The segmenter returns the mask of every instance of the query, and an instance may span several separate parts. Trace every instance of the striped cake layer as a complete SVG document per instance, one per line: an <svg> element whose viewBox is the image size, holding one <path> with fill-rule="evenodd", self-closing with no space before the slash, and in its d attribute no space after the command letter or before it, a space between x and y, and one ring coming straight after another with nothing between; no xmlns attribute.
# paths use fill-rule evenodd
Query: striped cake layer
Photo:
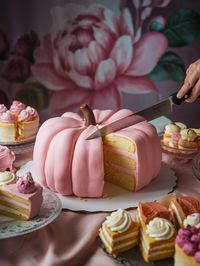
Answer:
<svg viewBox="0 0 200 266"><path fill-rule="evenodd" d="M27 220L32 218L36 215L38 214L40 206L41 206L42 202L42 187L36 185L36 189L37 190L32 193L27 194L23 194L19 192L16 186L16 184L9 184L2 186L0 190L0 214L1 214L18 219L20 219Z"/></svg>
<svg viewBox="0 0 200 266"><path fill-rule="evenodd" d="M135 191L135 174L136 166L135 153L135 144L128 139L117 136L107 135L104 139L104 154L105 180L111 183L118 185L123 188L130 191Z"/></svg>
<svg viewBox="0 0 200 266"><path fill-rule="evenodd" d="M175 237L174 235L171 239L165 240L156 240L148 236L146 233L142 232L140 234L140 249L143 257L146 262L159 260L171 257L173 257L174 253ZM151 239L150 241L148 240Z"/></svg>
<svg viewBox="0 0 200 266"><path fill-rule="evenodd" d="M176 244L175 247L174 265L175 266L199 266L200 264L200 263L196 262L193 256L189 256L185 254L181 248Z"/></svg>
<svg viewBox="0 0 200 266"><path fill-rule="evenodd" d="M100 231L99 235L106 248L107 252L111 254L116 255L129 249L135 247L138 243L138 236L139 230L137 225L136 224L132 224L132 225L126 232L120 233L116 232L112 232L106 225L107 224L103 223L102 227L100 230Z"/></svg>
<svg viewBox="0 0 200 266"><path fill-rule="evenodd" d="M138 191L143 187L150 183L151 180L157 176L160 170L161 162L161 154L160 141L156 133L155 129L149 124L145 122L141 122L129 127L107 135L103 139L104 160L105 176L105 180L112 183L119 185L126 189L133 191Z"/></svg>

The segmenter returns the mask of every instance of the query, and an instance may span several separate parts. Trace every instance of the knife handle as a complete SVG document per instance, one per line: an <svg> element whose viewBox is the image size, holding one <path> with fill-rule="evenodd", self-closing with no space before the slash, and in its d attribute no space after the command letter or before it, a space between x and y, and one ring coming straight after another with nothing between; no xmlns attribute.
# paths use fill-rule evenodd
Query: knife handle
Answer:
<svg viewBox="0 0 200 266"><path fill-rule="evenodd" d="M172 98L173 103L177 105L179 105L188 98L190 97L191 93L193 88L190 88L188 92L181 98L177 98L177 92L172 94L171 96ZM196 98L200 98L200 94L199 96Z"/></svg>

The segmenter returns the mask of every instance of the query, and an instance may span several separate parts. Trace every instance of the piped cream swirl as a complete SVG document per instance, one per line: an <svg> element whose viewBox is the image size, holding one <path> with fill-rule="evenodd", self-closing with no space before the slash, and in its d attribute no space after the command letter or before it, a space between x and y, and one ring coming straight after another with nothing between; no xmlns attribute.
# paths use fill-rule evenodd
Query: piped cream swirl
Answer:
<svg viewBox="0 0 200 266"><path fill-rule="evenodd" d="M130 215L127 211L120 209L112 213L111 214L111 215L107 217L105 222L108 227L109 227L111 231L115 232L119 232L121 233L127 231L130 227L132 223L132 219Z"/></svg>
<svg viewBox="0 0 200 266"><path fill-rule="evenodd" d="M15 179L15 175L9 171L4 171L6 172L0 172L0 185L6 184L11 182Z"/></svg>
<svg viewBox="0 0 200 266"><path fill-rule="evenodd" d="M188 225L193 226L197 228L200 228L200 213L194 213L190 215L189 215L184 219L183 223L184 227L187 227Z"/></svg>
<svg viewBox="0 0 200 266"><path fill-rule="evenodd" d="M175 229L172 223L168 220L163 218L157 217L152 220L151 220L147 226L147 234L151 237L157 240L165 240L169 239L174 235L175 231Z"/></svg>

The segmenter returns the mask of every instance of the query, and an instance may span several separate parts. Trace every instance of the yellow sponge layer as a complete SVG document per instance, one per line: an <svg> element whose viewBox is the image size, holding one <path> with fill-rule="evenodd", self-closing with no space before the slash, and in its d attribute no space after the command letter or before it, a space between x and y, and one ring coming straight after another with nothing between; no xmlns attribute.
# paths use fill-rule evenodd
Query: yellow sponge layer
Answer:
<svg viewBox="0 0 200 266"><path fill-rule="evenodd" d="M128 173L123 173L117 169L114 168L109 164L105 162L105 180L109 182L117 185L127 190L131 191L135 191L135 177L132 175L126 174Z"/></svg>
<svg viewBox="0 0 200 266"><path fill-rule="evenodd" d="M103 139L103 143L112 147L113 148L119 149L119 150L131 152L135 152L135 146L134 142L127 138L119 136L117 136L113 134L107 134Z"/></svg>
<svg viewBox="0 0 200 266"><path fill-rule="evenodd" d="M136 167L135 162L136 161L131 158L125 155L118 154L111 151L104 145L104 161L112 163L122 167L124 167L128 169L135 169Z"/></svg>

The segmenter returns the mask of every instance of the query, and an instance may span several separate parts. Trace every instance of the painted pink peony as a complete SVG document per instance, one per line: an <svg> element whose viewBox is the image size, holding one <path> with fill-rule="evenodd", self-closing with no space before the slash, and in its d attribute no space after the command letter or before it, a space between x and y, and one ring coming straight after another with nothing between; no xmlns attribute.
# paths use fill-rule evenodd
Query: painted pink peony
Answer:
<svg viewBox="0 0 200 266"><path fill-rule="evenodd" d="M42 47L38 47L35 51L35 63L32 67L32 72L36 79L50 89L54 91L51 101L51 107L54 112L58 113L62 113L68 110L77 111L83 102L88 104L93 108L97 108L104 109L109 108L116 109L120 108L122 91L130 94L151 92L157 90L154 84L146 75L156 66L158 61L167 48L167 40L163 34L156 32L148 32L139 37L135 34L130 13L127 8L120 11L120 15L116 16L111 10L103 6L97 5L92 5L87 8L83 6L72 4L68 4L64 7L55 7L52 9L53 23L52 33L45 36Z"/></svg>

